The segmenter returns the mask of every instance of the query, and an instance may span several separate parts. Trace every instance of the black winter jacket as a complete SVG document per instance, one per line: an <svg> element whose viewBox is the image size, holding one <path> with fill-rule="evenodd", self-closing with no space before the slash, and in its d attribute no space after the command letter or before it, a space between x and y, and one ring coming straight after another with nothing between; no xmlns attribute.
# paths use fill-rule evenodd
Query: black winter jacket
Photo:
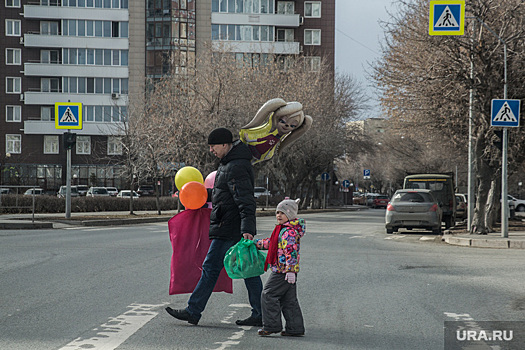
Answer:
<svg viewBox="0 0 525 350"><path fill-rule="evenodd" d="M216 174L214 186L211 197L212 201L212 210L210 218L210 228L209 235L210 239L218 239L238 241L242 238L242 233L256 234L256 220L255 216L256 208L256 204L254 194L254 174L253 167L251 163L252 156L249 148L239 140L234 142L232 148L221 160Z"/></svg>

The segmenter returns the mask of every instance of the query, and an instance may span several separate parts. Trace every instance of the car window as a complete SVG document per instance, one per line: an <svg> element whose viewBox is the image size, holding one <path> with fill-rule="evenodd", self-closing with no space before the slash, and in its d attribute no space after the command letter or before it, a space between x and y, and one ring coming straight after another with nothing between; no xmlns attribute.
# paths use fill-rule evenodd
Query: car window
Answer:
<svg viewBox="0 0 525 350"><path fill-rule="evenodd" d="M396 193L393 199L394 202L431 202L432 198L426 193L407 192L404 192L400 193Z"/></svg>
<svg viewBox="0 0 525 350"><path fill-rule="evenodd" d="M106 194L107 192L107 190L103 188L97 188L93 190L93 193L98 194Z"/></svg>

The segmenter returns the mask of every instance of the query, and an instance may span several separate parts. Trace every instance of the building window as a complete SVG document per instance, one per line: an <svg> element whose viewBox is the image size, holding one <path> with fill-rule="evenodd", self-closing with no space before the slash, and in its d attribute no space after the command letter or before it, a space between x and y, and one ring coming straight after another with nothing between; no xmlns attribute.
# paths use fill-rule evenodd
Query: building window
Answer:
<svg viewBox="0 0 525 350"><path fill-rule="evenodd" d="M13 7L18 8L22 7L20 5L20 0L6 0L5 4L7 4L4 6L9 7Z"/></svg>
<svg viewBox="0 0 525 350"><path fill-rule="evenodd" d="M40 24L40 34L43 35L58 35L58 28L59 26L58 22L45 21L41 21Z"/></svg>
<svg viewBox="0 0 525 350"><path fill-rule="evenodd" d="M294 14L295 12L295 2L293 1L278 1L277 4L277 14Z"/></svg>
<svg viewBox="0 0 525 350"><path fill-rule="evenodd" d="M293 42L294 40L294 29L277 29L277 41L280 42Z"/></svg>
<svg viewBox="0 0 525 350"><path fill-rule="evenodd" d="M16 154L20 154L21 152L21 135L17 134L6 134L6 153Z"/></svg>
<svg viewBox="0 0 525 350"><path fill-rule="evenodd" d="M6 93L21 93L21 78L19 77L6 77Z"/></svg>
<svg viewBox="0 0 525 350"><path fill-rule="evenodd" d="M59 78L41 78L41 92L59 92Z"/></svg>
<svg viewBox="0 0 525 350"><path fill-rule="evenodd" d="M120 137L108 136L108 142L107 140L108 147L107 154L110 155L122 155L122 143Z"/></svg>
<svg viewBox="0 0 525 350"><path fill-rule="evenodd" d="M6 48L6 64L9 65L21 65L21 49L18 49Z"/></svg>
<svg viewBox="0 0 525 350"><path fill-rule="evenodd" d="M41 106L41 121L54 121L54 107Z"/></svg>
<svg viewBox="0 0 525 350"><path fill-rule="evenodd" d="M318 72L320 71L321 63L321 57L316 56L312 56L310 57L305 57L305 69L310 72Z"/></svg>
<svg viewBox="0 0 525 350"><path fill-rule="evenodd" d="M21 21L19 20L6 19L6 36L20 36L21 34Z"/></svg>
<svg viewBox="0 0 525 350"><path fill-rule="evenodd" d="M304 45L321 45L321 30L319 29L305 29L304 32Z"/></svg>
<svg viewBox="0 0 525 350"><path fill-rule="evenodd" d="M41 59L41 63L47 63L58 64L59 62L59 51L57 50L41 50L40 59Z"/></svg>
<svg viewBox="0 0 525 350"><path fill-rule="evenodd" d="M7 105L6 108L6 121L9 122L21 122L21 106Z"/></svg>
<svg viewBox="0 0 525 350"><path fill-rule="evenodd" d="M91 154L91 140L90 136L77 136L76 143L76 154L80 154L87 155Z"/></svg>
<svg viewBox="0 0 525 350"><path fill-rule="evenodd" d="M304 15L305 17L309 17L320 18L321 16L321 1L309 1L304 3Z"/></svg>
<svg viewBox="0 0 525 350"><path fill-rule="evenodd" d="M44 138L44 154L58 154L59 152L59 136L57 135L45 135Z"/></svg>

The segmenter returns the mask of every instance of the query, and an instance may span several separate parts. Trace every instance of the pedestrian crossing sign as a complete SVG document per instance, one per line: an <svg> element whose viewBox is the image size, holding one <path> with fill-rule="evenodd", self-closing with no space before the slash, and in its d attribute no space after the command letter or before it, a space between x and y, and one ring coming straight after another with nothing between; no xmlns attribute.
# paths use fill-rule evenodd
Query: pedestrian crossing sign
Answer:
<svg viewBox="0 0 525 350"><path fill-rule="evenodd" d="M82 129L82 103L69 103L55 103L55 129Z"/></svg>
<svg viewBox="0 0 525 350"><path fill-rule="evenodd" d="M430 3L429 30L429 35L464 35L465 10L465 0L431 0Z"/></svg>
<svg viewBox="0 0 525 350"><path fill-rule="evenodd" d="M491 106L491 126L514 127L519 127L520 111L520 100L497 99L493 99Z"/></svg>

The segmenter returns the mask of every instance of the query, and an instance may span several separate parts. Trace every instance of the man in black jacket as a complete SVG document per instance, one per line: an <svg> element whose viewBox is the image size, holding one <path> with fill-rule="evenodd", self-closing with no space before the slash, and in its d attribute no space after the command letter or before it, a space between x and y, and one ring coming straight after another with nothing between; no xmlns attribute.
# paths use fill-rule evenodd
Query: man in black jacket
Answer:
<svg viewBox="0 0 525 350"><path fill-rule="evenodd" d="M188 302L188 306L184 309L177 310L167 307L166 311L175 318L187 321L192 324L197 324L223 268L223 260L228 249L243 238L252 239L256 232L256 221L255 217L256 205L254 194L254 171L251 163L252 155L247 146L239 140L233 142L233 135L228 129L219 128L212 131L207 139L211 152L221 160L216 174L214 186L211 193L212 205L209 236L212 241L206 257L203 263L201 277ZM251 316L243 320L237 320L236 325L262 326L261 301L262 283L261 278L257 276L245 280L252 311Z"/></svg>

